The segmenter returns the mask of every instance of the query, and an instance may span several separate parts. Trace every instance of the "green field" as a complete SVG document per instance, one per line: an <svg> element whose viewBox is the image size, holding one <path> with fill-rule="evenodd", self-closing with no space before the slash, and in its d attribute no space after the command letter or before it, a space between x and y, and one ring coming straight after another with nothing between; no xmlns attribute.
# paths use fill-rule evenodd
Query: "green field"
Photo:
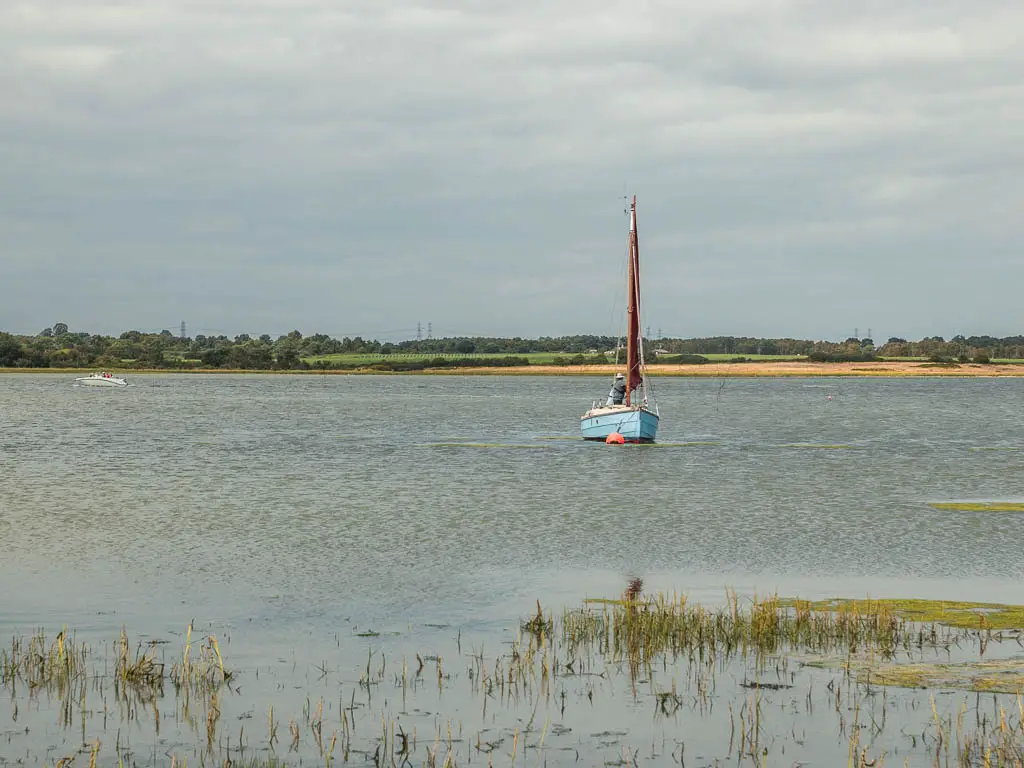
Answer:
<svg viewBox="0 0 1024 768"><path fill-rule="evenodd" d="M923 356L879 356L878 361L907 362L928 362L931 358ZM1019 364L1024 363L1024 359L1004 358L991 358L990 362L994 364ZM953 362L957 362L954 358ZM972 360L967 362L974 362Z"/></svg>
<svg viewBox="0 0 1024 768"><path fill-rule="evenodd" d="M305 362L314 365L319 361L324 361L330 364L367 365L388 360L396 361L401 360L411 361L428 360L437 358L454 359L497 359L511 356L525 358L533 365L551 365L556 358L569 359L580 354L589 359L593 357L593 353L553 352L532 352L530 353L472 353L468 354L452 353L443 354L413 353L374 354L344 353L316 356L304 357ZM801 356L786 355L723 354L702 354L708 361L715 362L727 361L740 357L753 361L787 361L805 359ZM609 363L614 363L614 352L607 355ZM620 355L620 361L624 360L624 350Z"/></svg>
<svg viewBox="0 0 1024 768"><path fill-rule="evenodd" d="M709 362L726 362L738 358L744 358L750 361L795 361L807 359L805 355L767 355L736 353L727 354L725 353L694 353L706 358Z"/></svg>
<svg viewBox="0 0 1024 768"><path fill-rule="evenodd" d="M440 354L422 353L366 354L354 353L342 353L301 358L310 365L315 365L319 360L329 364L368 365L385 361L410 361L431 360L439 358L450 359L499 359L507 357L518 357L527 359L531 365L551 364L556 357L566 359L574 357L576 353L537 352L533 353L471 353L467 354L453 353ZM613 362L614 356L608 355L609 362ZM594 356L589 354L583 354L589 358Z"/></svg>

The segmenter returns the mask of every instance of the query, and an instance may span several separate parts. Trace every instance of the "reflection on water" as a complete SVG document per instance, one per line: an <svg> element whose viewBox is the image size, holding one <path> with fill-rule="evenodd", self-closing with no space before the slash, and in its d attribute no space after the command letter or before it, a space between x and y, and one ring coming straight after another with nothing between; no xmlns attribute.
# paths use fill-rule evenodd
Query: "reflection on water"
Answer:
<svg viewBox="0 0 1024 768"><path fill-rule="evenodd" d="M494 652L535 602L572 606L586 595L618 595L628 575L642 575L649 589L677 589L703 601L720 601L727 583L748 594L939 596L1021 603L1023 515L932 508L928 503L1024 500L1021 381L842 379L823 390L796 379L657 380L661 447L614 447L577 441L578 416L606 386L601 378L136 375L131 390L73 388L69 375L0 376L0 531L5 551L0 563L0 623L10 634L69 623L91 642L113 642L122 626L176 642L191 620L230 637L230 656L247 671L289 668L282 687L306 689L313 665L328 657L345 670L369 650L407 643L406 656L471 635ZM396 639L357 636L365 630L403 633Z"/></svg>

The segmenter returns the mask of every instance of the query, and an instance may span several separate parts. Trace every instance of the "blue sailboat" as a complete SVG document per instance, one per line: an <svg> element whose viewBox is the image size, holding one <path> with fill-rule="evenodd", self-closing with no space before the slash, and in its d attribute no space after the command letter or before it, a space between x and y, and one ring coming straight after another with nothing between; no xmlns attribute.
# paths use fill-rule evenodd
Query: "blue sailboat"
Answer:
<svg viewBox="0 0 1024 768"><path fill-rule="evenodd" d="M636 217L636 198L634 195L630 208L627 292L627 349L625 373L617 372L607 399L603 404L597 402L581 417L581 430L583 439L606 442L649 443L654 442L659 422L659 412L648 385L641 333L640 312L639 252Z"/></svg>

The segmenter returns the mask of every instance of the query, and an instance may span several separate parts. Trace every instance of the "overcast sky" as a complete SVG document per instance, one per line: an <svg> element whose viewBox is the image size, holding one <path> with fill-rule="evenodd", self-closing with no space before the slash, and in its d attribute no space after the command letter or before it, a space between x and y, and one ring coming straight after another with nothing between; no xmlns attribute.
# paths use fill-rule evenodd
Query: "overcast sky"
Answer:
<svg viewBox="0 0 1024 768"><path fill-rule="evenodd" d="M74 329L115 334L130 328L228 334L299 331L400 339L431 323L435 336L618 333L624 320L624 193L638 195L644 324L672 336L739 335L842 338L871 328L874 338L1024 333L1024 4L1017 0L908 0L892 2L509 0L121 0L13 0L0 4L0 329L31 334L60 320Z"/></svg>

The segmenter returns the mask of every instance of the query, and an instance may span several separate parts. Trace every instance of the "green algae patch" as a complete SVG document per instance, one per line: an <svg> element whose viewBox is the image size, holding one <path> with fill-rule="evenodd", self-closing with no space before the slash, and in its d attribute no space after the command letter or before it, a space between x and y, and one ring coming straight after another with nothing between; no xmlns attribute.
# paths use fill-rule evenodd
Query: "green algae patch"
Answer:
<svg viewBox="0 0 1024 768"><path fill-rule="evenodd" d="M830 612L863 616L890 613L907 621L924 624L939 624L960 629L1024 629L1024 605L1014 605L994 603L915 599L856 599L836 598L818 601L782 600L780 604L799 609L803 608L815 612Z"/></svg>
<svg viewBox="0 0 1024 768"><path fill-rule="evenodd" d="M801 443L789 443L780 445L781 448L794 448L817 449L852 449L853 445L843 444L823 444Z"/></svg>
<svg viewBox="0 0 1024 768"><path fill-rule="evenodd" d="M659 442L637 443L627 443L626 446L641 448L672 448L695 447L707 447L720 445L714 441L691 441L689 442Z"/></svg>
<svg viewBox="0 0 1024 768"><path fill-rule="evenodd" d="M858 678L876 685L906 688L949 689L996 693L1015 694L1024 691L1024 660L1020 659L940 664L920 663L871 665L850 665Z"/></svg>
<svg viewBox="0 0 1024 768"><path fill-rule="evenodd" d="M1017 447L989 446L978 446L969 448L970 451L975 452L988 452L995 451L1014 452L1022 450Z"/></svg>
<svg viewBox="0 0 1024 768"><path fill-rule="evenodd" d="M941 663L915 662L898 663L872 660L867 658L843 658L813 655L804 657L795 654L794 659L804 667L848 673L855 677L858 683L880 686L913 689L947 689L977 692L1015 694L1024 693L1024 658L981 661L972 661Z"/></svg>
<svg viewBox="0 0 1024 768"><path fill-rule="evenodd" d="M930 502L929 506L938 510L949 510L971 512L1024 512L1024 503L1018 502Z"/></svg>
<svg viewBox="0 0 1024 768"><path fill-rule="evenodd" d="M651 447L706 447L719 445L719 443L715 441L690 441L686 442L668 442L641 444Z"/></svg>
<svg viewBox="0 0 1024 768"><path fill-rule="evenodd" d="M476 448L481 449L485 448L500 449L537 449L544 450L547 446L535 445L515 444L493 443L465 442L440 442L426 444L427 447L454 448Z"/></svg>

